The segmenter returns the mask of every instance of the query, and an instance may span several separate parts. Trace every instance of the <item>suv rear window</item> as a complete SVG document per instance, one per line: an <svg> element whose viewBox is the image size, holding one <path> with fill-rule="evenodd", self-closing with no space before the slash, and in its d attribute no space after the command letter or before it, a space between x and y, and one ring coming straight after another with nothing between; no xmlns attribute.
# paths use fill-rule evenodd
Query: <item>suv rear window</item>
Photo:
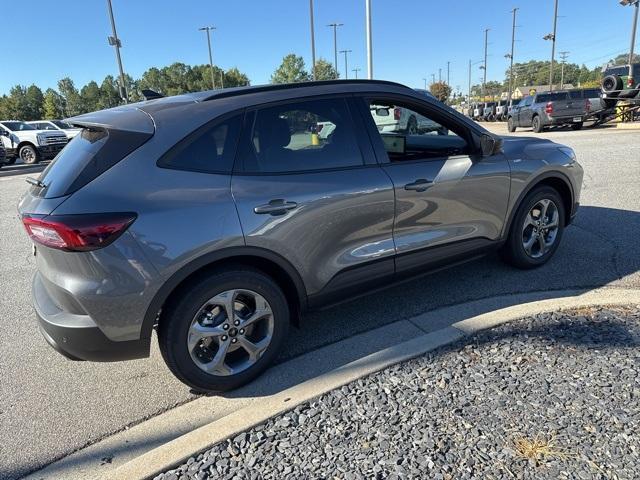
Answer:
<svg viewBox="0 0 640 480"><path fill-rule="evenodd" d="M147 133L98 128L85 129L71 141L65 147L42 173L38 179L47 186L43 189L33 188L31 193L46 198L53 198L68 195L79 189L113 166L148 140L153 134Z"/></svg>
<svg viewBox="0 0 640 480"><path fill-rule="evenodd" d="M536 102L539 103L546 103L552 101L559 101L566 100L567 96L566 92L556 92L558 93L553 93L541 94L537 96Z"/></svg>

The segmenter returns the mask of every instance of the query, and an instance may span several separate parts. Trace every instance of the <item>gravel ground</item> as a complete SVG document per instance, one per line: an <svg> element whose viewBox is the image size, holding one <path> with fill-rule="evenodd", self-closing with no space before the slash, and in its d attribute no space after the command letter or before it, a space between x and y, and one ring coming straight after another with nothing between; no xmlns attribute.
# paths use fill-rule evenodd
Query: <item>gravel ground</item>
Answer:
<svg viewBox="0 0 640 480"><path fill-rule="evenodd" d="M640 479L640 306L621 309L590 309L541 315L516 321L351 383L208 450L175 469L158 476L156 480L219 478L331 478L344 479L377 478L486 479L509 478L536 479Z"/></svg>

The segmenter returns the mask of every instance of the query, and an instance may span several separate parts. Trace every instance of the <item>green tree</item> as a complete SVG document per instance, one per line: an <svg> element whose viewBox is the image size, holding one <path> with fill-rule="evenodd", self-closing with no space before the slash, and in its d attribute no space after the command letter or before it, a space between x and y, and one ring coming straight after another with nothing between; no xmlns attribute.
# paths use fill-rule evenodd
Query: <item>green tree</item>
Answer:
<svg viewBox="0 0 640 480"><path fill-rule="evenodd" d="M21 119L28 121L31 120L38 120L42 118L43 112L44 97L40 88L33 84L27 88L25 94L25 103L26 111Z"/></svg>
<svg viewBox="0 0 640 480"><path fill-rule="evenodd" d="M119 105L121 101L118 91L118 87L116 82L113 76L107 75L100 86L100 92L98 105L98 109L102 109L111 108Z"/></svg>
<svg viewBox="0 0 640 480"><path fill-rule="evenodd" d="M82 110L89 112L99 110L100 108L100 88L95 81L91 81L80 89L80 94L82 105Z"/></svg>
<svg viewBox="0 0 640 480"><path fill-rule="evenodd" d="M333 64L322 58L321 58L316 61L315 74L315 80L330 80L339 78L339 73L335 69Z"/></svg>
<svg viewBox="0 0 640 480"><path fill-rule="evenodd" d="M5 102L5 118L12 119L22 120L29 116L29 109L26 94L27 89L23 86L17 85L10 89L10 92Z"/></svg>
<svg viewBox="0 0 640 480"><path fill-rule="evenodd" d="M45 119L58 119L64 116L62 111L63 99L54 89L48 88L44 94L43 107L43 115Z"/></svg>
<svg viewBox="0 0 640 480"><path fill-rule="evenodd" d="M446 102L451 94L452 89L446 82L440 81L442 82L437 82L433 83L430 87L430 91L439 101Z"/></svg>
<svg viewBox="0 0 640 480"><path fill-rule="evenodd" d="M250 83L249 79L246 74L240 72L238 68L234 67L224 73L224 88L243 86L248 86Z"/></svg>
<svg viewBox="0 0 640 480"><path fill-rule="evenodd" d="M608 62L617 65L623 65L628 64L629 53L625 53L627 54L622 54L617 56L613 59ZM633 59L633 63L640 63L640 54L634 53Z"/></svg>
<svg viewBox="0 0 640 480"><path fill-rule="evenodd" d="M305 69L305 64L303 58L292 53L285 56L281 64L274 72L271 77L271 83L293 83L309 81L311 77Z"/></svg>
<svg viewBox="0 0 640 480"><path fill-rule="evenodd" d="M58 89L64 100L64 105L63 109L65 116L70 117L86 112L83 107L82 100L78 91L73 82L68 76L58 81Z"/></svg>

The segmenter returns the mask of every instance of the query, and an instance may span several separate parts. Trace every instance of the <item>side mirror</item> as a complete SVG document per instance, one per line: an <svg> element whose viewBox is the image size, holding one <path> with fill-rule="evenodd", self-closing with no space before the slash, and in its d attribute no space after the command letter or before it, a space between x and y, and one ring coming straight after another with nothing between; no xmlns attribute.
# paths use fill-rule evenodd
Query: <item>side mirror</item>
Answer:
<svg viewBox="0 0 640 480"><path fill-rule="evenodd" d="M384 117L389 116L389 110L388 108L380 107L378 108L376 108L376 116L379 116Z"/></svg>
<svg viewBox="0 0 640 480"><path fill-rule="evenodd" d="M502 151L502 147L503 141L499 138L492 135L487 134L483 134L480 140L482 156L487 157L494 155Z"/></svg>

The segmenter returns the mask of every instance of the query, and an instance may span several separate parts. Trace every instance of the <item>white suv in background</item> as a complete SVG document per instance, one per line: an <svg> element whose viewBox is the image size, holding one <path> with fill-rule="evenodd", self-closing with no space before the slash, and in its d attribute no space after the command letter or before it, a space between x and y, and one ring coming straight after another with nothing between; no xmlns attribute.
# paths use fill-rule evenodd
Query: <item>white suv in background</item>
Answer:
<svg viewBox="0 0 640 480"><path fill-rule="evenodd" d="M6 121L0 121L0 140L5 148L9 165L13 164L18 156L25 164L33 164L38 162L43 159L53 158L61 151L68 142L68 138L63 132L55 131L38 130L33 126L21 121L11 120Z"/></svg>
<svg viewBox="0 0 640 480"><path fill-rule="evenodd" d="M73 127L67 123L61 120L42 120L38 121L30 121L25 123L33 126L37 129L42 130L51 130L62 131L68 138L70 140L72 139L81 132L81 129Z"/></svg>

